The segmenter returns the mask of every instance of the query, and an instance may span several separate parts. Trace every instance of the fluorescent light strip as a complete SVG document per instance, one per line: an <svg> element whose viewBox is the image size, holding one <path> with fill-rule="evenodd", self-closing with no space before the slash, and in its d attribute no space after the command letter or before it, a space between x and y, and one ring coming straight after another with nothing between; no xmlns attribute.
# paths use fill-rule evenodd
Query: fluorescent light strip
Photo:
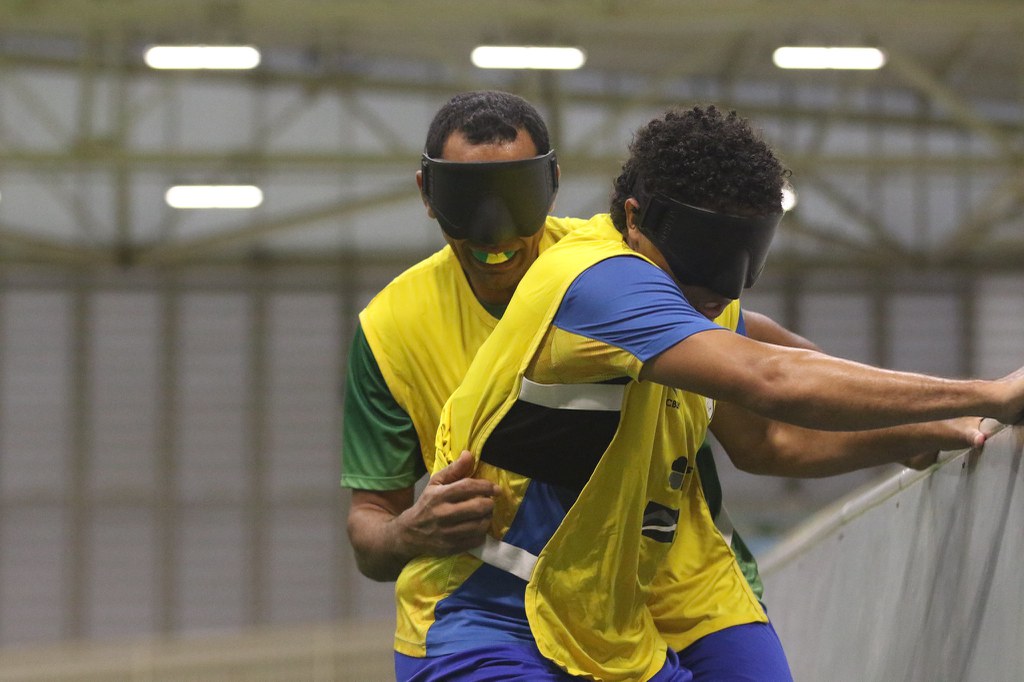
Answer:
<svg viewBox="0 0 1024 682"><path fill-rule="evenodd" d="M263 198L263 192L259 187L248 185L181 185L170 187L165 194L165 201L169 206L179 209L243 209L254 208L262 204Z"/></svg>
<svg viewBox="0 0 1024 682"><path fill-rule="evenodd" d="M796 205L798 201L798 197L796 192L792 187L787 186L782 189L782 209L785 213L791 211Z"/></svg>
<svg viewBox="0 0 1024 682"><path fill-rule="evenodd" d="M489 46L483 45L475 48L471 54L471 61L476 67L484 69L531 69L572 70L581 68L586 60L585 53L578 48L566 47L504 46Z"/></svg>
<svg viewBox="0 0 1024 682"><path fill-rule="evenodd" d="M779 47L773 54L773 61L776 66L783 69L826 69L849 70L873 70L882 68L886 62L886 55L878 48L856 47Z"/></svg>
<svg viewBox="0 0 1024 682"><path fill-rule="evenodd" d="M180 46L150 46L144 54L144 61L150 68L159 69L195 70L202 69L239 70L254 69L260 62L260 52L252 46L239 46L184 45Z"/></svg>

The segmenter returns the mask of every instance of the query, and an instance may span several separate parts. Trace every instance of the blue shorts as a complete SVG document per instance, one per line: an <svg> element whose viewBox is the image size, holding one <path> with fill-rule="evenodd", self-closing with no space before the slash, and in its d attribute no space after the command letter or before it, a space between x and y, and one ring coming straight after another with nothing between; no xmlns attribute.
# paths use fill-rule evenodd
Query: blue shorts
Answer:
<svg viewBox="0 0 1024 682"><path fill-rule="evenodd" d="M500 643L436 657L416 658L395 653L395 669L397 682L506 682L510 680L528 680L532 682L561 682L580 679L565 672L543 656L533 643ZM679 665L679 657L670 649L664 666L649 682L692 682L693 678L690 672Z"/></svg>
<svg viewBox="0 0 1024 682"><path fill-rule="evenodd" d="M694 679L720 682L792 682L792 677L782 645L771 623L751 623L732 627L705 636L679 653L680 665L693 672Z"/></svg>

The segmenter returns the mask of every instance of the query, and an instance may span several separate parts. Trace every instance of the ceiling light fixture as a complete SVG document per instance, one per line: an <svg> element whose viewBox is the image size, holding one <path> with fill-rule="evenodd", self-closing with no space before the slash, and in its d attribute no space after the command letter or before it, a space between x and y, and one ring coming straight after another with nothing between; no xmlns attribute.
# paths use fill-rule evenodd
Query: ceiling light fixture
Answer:
<svg viewBox="0 0 1024 682"><path fill-rule="evenodd" d="M157 69L195 70L202 69L245 70L254 68L260 64L260 52L251 46L182 45L178 46L164 45L156 45L148 48L144 54L144 61L150 68Z"/></svg>
<svg viewBox="0 0 1024 682"><path fill-rule="evenodd" d="M581 68L587 59L582 49L571 47L505 46L481 45L472 50L471 61L476 67L484 69L533 69L572 70Z"/></svg>
<svg viewBox="0 0 1024 682"><path fill-rule="evenodd" d="M252 185L180 185L170 187L165 194L165 202L174 209L243 209L254 208L262 204L264 194L260 188Z"/></svg>
<svg viewBox="0 0 1024 682"><path fill-rule="evenodd" d="M787 185L782 188L782 209L785 213L791 211L796 205L798 201L798 197L796 191L791 186Z"/></svg>
<svg viewBox="0 0 1024 682"><path fill-rule="evenodd" d="M776 49L773 54L773 61L776 66L783 69L827 69L850 70L874 70L882 68L886 62L886 54L877 48L861 47L796 47L789 46Z"/></svg>

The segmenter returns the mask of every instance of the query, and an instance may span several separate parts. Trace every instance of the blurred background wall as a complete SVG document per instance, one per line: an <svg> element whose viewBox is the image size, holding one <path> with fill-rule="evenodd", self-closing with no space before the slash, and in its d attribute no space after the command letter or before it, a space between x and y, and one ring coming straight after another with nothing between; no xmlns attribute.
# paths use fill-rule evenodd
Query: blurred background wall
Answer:
<svg viewBox="0 0 1024 682"><path fill-rule="evenodd" d="M1024 427L1003 429L986 442L983 454L972 451L943 455L939 466L922 473L907 469L840 500L799 526L765 556L761 565L767 593L772 595L772 621L784 643L795 680L899 680L917 682L942 679L966 681L1018 680L1024 667L1021 608L1024 590L1016 569L1023 544L1018 522L1024 515L1021 462L1024 457ZM994 421L982 427L991 434Z"/></svg>
<svg viewBox="0 0 1024 682"><path fill-rule="evenodd" d="M232 632L251 627L392 619L391 586L370 583L356 572L344 531L348 494L339 490L340 416L345 359L357 312L395 274L443 245L439 229L424 213L413 178L431 115L455 92L486 87L515 91L536 103L550 124L564 179L554 213L583 216L603 211L632 130L670 106L713 102L752 118L791 168L798 202L784 220L765 274L744 301L837 355L891 367L955 376L998 376L1020 365L1024 326L1024 17L1018 1L910 0L848 4L583 0L509 3L402 0L375 3L265 0L39 0L0 3L0 647L144 635ZM788 481L738 474L720 457L727 505L736 524L761 552L806 515L884 470L817 481ZM142 62L143 50L154 43L250 44L261 49L261 64L250 71L153 71ZM470 64L470 50L479 43L567 44L583 48L588 62L578 71L486 71ZM868 45L883 48L889 61L878 71L788 71L772 65L772 51L783 45ZM249 182L263 189L262 204L245 210L179 210L164 202L169 185Z"/></svg>

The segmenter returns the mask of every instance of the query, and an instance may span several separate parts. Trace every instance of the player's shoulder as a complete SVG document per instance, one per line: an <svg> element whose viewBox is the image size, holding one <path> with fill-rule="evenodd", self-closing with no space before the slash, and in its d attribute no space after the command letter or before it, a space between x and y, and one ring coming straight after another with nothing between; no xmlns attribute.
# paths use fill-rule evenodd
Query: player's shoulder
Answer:
<svg viewBox="0 0 1024 682"><path fill-rule="evenodd" d="M442 298L452 295L450 289L458 286L457 279L461 272L456 257L448 245L403 271L377 293L359 315L364 327L391 324L403 325L409 320L421 314L426 314L440 304Z"/></svg>
<svg viewBox="0 0 1024 682"><path fill-rule="evenodd" d="M393 285L400 286L420 283L426 279L436 277L440 273L447 275L459 268L458 262L450 246L446 245L439 250L408 268L394 278L387 288Z"/></svg>
<svg viewBox="0 0 1024 682"><path fill-rule="evenodd" d="M451 277L459 271L458 260L448 245L406 269L398 275L375 295L370 304L372 305L379 300L406 294L427 288L431 288L433 284Z"/></svg>
<svg viewBox="0 0 1024 682"><path fill-rule="evenodd" d="M544 224L544 228L548 236L552 238L556 241L578 229L588 224L589 219L581 218L548 216Z"/></svg>

